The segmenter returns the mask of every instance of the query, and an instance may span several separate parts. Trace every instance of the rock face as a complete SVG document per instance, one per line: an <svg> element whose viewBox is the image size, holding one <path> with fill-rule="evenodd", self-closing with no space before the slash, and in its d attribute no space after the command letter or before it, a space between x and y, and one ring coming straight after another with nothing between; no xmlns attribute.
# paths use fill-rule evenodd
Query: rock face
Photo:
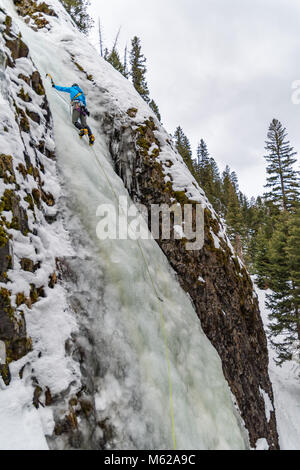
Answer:
<svg viewBox="0 0 300 470"><path fill-rule="evenodd" d="M33 196L34 192L43 193L43 179L41 175L45 170L41 160L39 147L45 144L45 137L49 123L49 111L39 73L36 69L31 76L18 76L16 69L16 60L21 59L28 59L29 50L19 34L12 28L12 20L9 16L5 16L5 20L1 25L4 55L2 59L3 77L9 76L11 80L15 80L15 92L9 96L13 103L15 117L14 130L22 137L22 133L30 134L31 152L31 157L23 138L23 161L18 163L14 155L0 154L0 178L5 188L1 195L0 209L0 281L4 284L10 284L10 272L14 267L14 242L19 236L27 238L34 233L34 224L29 224L28 212L32 212L32 217L36 220L38 209ZM11 289L2 287L0 291L0 340L4 342L6 347L6 364L0 366L0 374L7 386L10 381L9 363L25 356L32 348L31 338L27 336L24 308L30 308L42 294L43 286L32 283L29 287L27 296L24 292L18 292L13 295ZM44 111L47 118L43 118L44 138L37 144L31 134L30 112L26 107L26 102L23 83L32 88L30 93L34 96L38 86L40 91L40 109L36 114ZM12 123L2 123L1 133L9 132L13 133ZM27 183L20 185L21 181L28 181L29 177L33 179L31 192ZM33 264L32 260L27 259L27 266ZM27 91L26 96L32 100ZM33 162L32 155L35 157Z"/></svg>
<svg viewBox="0 0 300 470"><path fill-rule="evenodd" d="M34 0L13 0L19 15L25 18L25 22L27 23L36 31L43 28L48 26L49 23L45 15L53 16L57 16L55 12L44 2L38 2Z"/></svg>
<svg viewBox="0 0 300 470"><path fill-rule="evenodd" d="M94 376L99 368L90 331L82 325L73 327L75 309L85 316L84 305L75 304L73 297L77 290L76 270L80 269L78 260L72 262L63 249L61 257L57 246L64 243L64 231L57 203L60 195L60 182L57 177L53 122L41 77L31 58L29 49L12 18L0 7L0 96L7 100L0 107L0 312L0 335L1 347L5 346L6 363L0 366L0 381L8 387L11 383L11 362L19 361L17 376L32 387L32 407L51 407L55 423L47 441L52 449L102 449L111 437L112 431L108 422L97 422L95 414L94 389ZM45 3L14 0L18 13L41 27L47 23L44 15L56 15ZM62 349L60 359L56 359L58 352L52 344L51 332L56 330L58 324L67 331L57 349ZM30 338L28 325L30 317L34 317L34 338ZM39 361L45 361L48 366L40 367ZM56 375L56 368L62 371ZM70 305L74 303L74 312ZM46 302L40 307L42 301Z"/></svg>
<svg viewBox="0 0 300 470"><path fill-rule="evenodd" d="M244 266L233 253L225 238L219 237L222 230L221 223L208 205L205 211L205 246L199 251L186 251L185 240L157 240L177 275L181 285L192 299L204 331L218 352L222 361L224 374L235 397L249 434L251 446L255 447L257 439L266 438L271 450L279 447L275 413L273 410L269 421L266 415L266 407L263 396L263 390L274 404L272 387L268 373L268 356L267 343L260 314L258 302L254 292L252 282ZM174 153L171 142L163 142L158 137L157 128L152 118L140 124L134 121L135 113L128 110L128 115L132 120L125 117L120 121L118 116L106 115L103 121L103 131L108 137L116 171L123 180L133 200L150 208L152 204L166 204L170 206L176 201L182 204L194 202L187 197L186 191L173 191L174 176L169 172L173 164L171 160L162 164L158 156L169 146L169 152Z"/></svg>

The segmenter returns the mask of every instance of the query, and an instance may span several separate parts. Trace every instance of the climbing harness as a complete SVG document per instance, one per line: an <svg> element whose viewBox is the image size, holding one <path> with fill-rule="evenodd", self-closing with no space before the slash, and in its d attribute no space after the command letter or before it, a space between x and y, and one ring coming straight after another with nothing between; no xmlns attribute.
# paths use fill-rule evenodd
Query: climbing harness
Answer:
<svg viewBox="0 0 300 470"><path fill-rule="evenodd" d="M80 97L83 93L83 92L79 92L71 101L72 104L78 97Z"/></svg>
<svg viewBox="0 0 300 470"><path fill-rule="evenodd" d="M158 305L165 350L168 373L169 386L170 404L171 421L172 437L174 450L176 450L175 420L174 417L174 408L172 387L171 372L171 367L169 355L169 350L166 331L166 327L163 313L162 306L163 301L159 294L158 290L156 286L152 275L150 271L148 263L142 246L138 238L136 241L144 263L152 286L155 295L158 301ZM118 196L112 185L111 181L95 151L95 150L92 146L92 151L94 155L95 160L103 174L111 190L113 195L116 200L117 204L119 204ZM69 104L66 100L62 98L60 94L55 90L57 94L67 106ZM51 83L54 84L53 78L49 73L45 75L51 79ZM125 212L122 206L121 209L125 215Z"/></svg>

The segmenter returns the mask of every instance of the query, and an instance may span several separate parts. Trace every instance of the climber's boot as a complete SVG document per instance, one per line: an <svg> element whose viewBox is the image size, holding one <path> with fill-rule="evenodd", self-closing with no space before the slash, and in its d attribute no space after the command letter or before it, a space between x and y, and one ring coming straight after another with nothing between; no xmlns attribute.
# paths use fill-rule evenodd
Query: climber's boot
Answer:
<svg viewBox="0 0 300 470"><path fill-rule="evenodd" d="M82 129L81 129L79 134L80 138L81 138L86 135L88 135L88 129L84 128Z"/></svg>
<svg viewBox="0 0 300 470"><path fill-rule="evenodd" d="M93 146L95 141L95 138L93 134L91 136L90 134L89 141L90 146Z"/></svg>

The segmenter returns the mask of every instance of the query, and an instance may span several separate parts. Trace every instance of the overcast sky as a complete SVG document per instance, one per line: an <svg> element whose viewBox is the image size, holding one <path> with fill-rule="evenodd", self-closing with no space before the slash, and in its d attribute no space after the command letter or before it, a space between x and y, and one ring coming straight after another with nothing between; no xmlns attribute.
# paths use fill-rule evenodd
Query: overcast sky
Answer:
<svg viewBox="0 0 300 470"><path fill-rule="evenodd" d="M241 190L249 196L262 194L265 181L264 143L270 121L275 117L281 121L287 129L292 146L300 153L300 106L292 103L292 83L300 78L300 2L292 0L152 0L91 0L91 13L95 20L100 15L106 46L110 48L120 25L121 29L119 44L121 51L134 35L140 36L148 67L147 80L151 95L159 106L163 122L167 130L172 133L179 123L190 140L194 151L201 137L206 141L210 153L216 160L222 170L227 164L238 173ZM97 44L96 30L91 37L92 43Z"/></svg>

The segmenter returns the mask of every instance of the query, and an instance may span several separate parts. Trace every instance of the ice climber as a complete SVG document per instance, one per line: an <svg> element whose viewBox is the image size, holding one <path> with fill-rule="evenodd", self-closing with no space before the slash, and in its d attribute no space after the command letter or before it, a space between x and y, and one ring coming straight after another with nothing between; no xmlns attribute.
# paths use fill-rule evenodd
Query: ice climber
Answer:
<svg viewBox="0 0 300 470"><path fill-rule="evenodd" d="M89 141L90 145L93 145L95 141L95 138L90 128L87 123L87 118L90 114L87 107L85 96L82 90L78 84L74 84L70 87L66 87L56 86L52 80L52 85L57 91L65 92L70 94L71 104L73 110L72 117L72 121L76 128L80 131L79 135L81 139L85 135L89 135Z"/></svg>

